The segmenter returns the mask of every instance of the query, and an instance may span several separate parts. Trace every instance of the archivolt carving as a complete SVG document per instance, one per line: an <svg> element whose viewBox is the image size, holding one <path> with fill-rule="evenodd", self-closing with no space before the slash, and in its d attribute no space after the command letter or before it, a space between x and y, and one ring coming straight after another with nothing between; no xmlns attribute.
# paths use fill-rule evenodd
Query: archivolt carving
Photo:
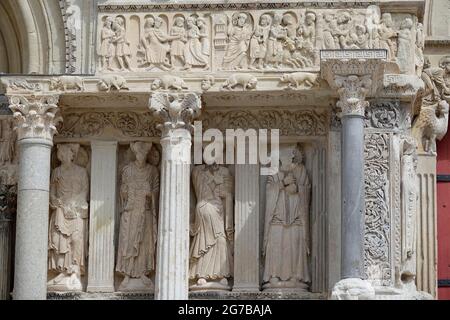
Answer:
<svg viewBox="0 0 450 320"><path fill-rule="evenodd" d="M392 275L390 265L390 255L391 238L389 204L390 206L389 191L389 154L390 136L386 133L367 133L365 137L365 199L366 203L365 222L364 264L366 273L369 279L376 284L383 285L390 285L392 282Z"/></svg>
<svg viewBox="0 0 450 320"><path fill-rule="evenodd" d="M251 128L274 129L280 129L280 135L301 135L305 136L325 135L327 132L328 120L328 116L326 112L308 110L300 111L262 110L264 111L228 111L204 112L200 120L203 120L203 129L214 128L221 130L237 128L247 129Z"/></svg>
<svg viewBox="0 0 450 320"><path fill-rule="evenodd" d="M113 128L118 130L124 135L128 137L157 137L161 135L156 128L156 122L149 112L142 113L130 112L89 112L87 113L69 113L64 115L64 123L62 127L59 131L60 132L59 136L67 138L92 137L103 135L105 128Z"/></svg>

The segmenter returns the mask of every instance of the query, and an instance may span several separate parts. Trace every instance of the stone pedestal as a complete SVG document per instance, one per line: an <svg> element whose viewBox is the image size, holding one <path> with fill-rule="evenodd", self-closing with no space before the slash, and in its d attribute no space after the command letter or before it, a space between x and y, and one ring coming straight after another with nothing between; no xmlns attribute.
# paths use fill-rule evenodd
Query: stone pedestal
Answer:
<svg viewBox="0 0 450 320"><path fill-rule="evenodd" d="M260 169L258 165L239 164L235 166L235 230L234 253L234 284L233 291L238 291L255 292L259 291L260 282L259 277L260 259L259 232L259 185Z"/></svg>
<svg viewBox="0 0 450 320"><path fill-rule="evenodd" d="M48 228L49 213L50 159L53 135L56 131L55 124L59 119L56 117L58 96L11 96L10 101L10 109L14 112L15 124L18 134L19 156L17 210L15 268L13 298L17 300L46 300L47 286Z"/></svg>
<svg viewBox="0 0 450 320"><path fill-rule="evenodd" d="M150 101L150 109L164 124L158 126L162 132L161 143L162 148L160 196L156 267L155 294L155 300L183 300L188 299L189 242L189 210L190 188L191 141L190 122L199 112L201 105L200 98L195 94L183 94L171 95L163 93L154 93Z"/></svg>
<svg viewBox="0 0 450 320"><path fill-rule="evenodd" d="M89 223L90 227L89 232L89 252L88 275L88 281L87 292L114 292L114 271L115 255L114 236L115 226L116 204L117 199L116 194L117 158L118 143L115 141L93 141L91 144L92 153L91 170L91 186Z"/></svg>

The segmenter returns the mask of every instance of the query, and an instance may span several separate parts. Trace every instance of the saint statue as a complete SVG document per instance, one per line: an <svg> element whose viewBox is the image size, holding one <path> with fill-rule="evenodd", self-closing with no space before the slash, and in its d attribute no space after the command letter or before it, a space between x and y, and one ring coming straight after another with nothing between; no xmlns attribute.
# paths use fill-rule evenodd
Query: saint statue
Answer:
<svg viewBox="0 0 450 320"><path fill-rule="evenodd" d="M228 31L228 42L223 60L223 68L228 70L241 69L247 67L248 61L248 51L252 32L251 28L249 24L249 19L247 14L243 13L238 14L233 16L232 23Z"/></svg>
<svg viewBox="0 0 450 320"><path fill-rule="evenodd" d="M280 171L274 175L268 177L266 188L266 206L263 254L265 261L263 280L263 286L264 290L278 289L307 290L311 281L309 263L310 250L309 239L309 217L311 185L306 168L303 163L303 152L297 147L289 147L282 150L284 155L280 157Z"/></svg>
<svg viewBox="0 0 450 320"><path fill-rule="evenodd" d="M226 167L215 164L211 165L200 165L193 168L192 179L197 201L193 222L190 232L192 237L190 248L190 279L194 284L190 286L192 290L214 289L219 290L229 290L228 278L232 277L232 253L231 242L233 239L233 201L232 190L233 186L232 177L229 171Z"/></svg>
<svg viewBox="0 0 450 320"><path fill-rule="evenodd" d="M51 213L49 226L48 265L49 270L60 274L48 282L48 291L82 291L82 286L80 278L84 271L87 252L88 228L88 200L89 180L86 168L79 166L73 162L79 151L80 144L58 144L57 149L57 157L61 161L61 165L53 170L51 177L50 192L50 203Z"/></svg>
<svg viewBox="0 0 450 320"><path fill-rule="evenodd" d="M121 177L120 198L122 206L122 211L120 223L119 240L117 259L116 271L124 275L124 279L120 285L119 291L149 291L153 290L153 283L148 277L155 269L155 245L157 237L157 206L159 194L159 172L157 168L147 162L147 157L152 147L152 143L136 142L129 145L136 158L133 162L123 168Z"/></svg>
<svg viewBox="0 0 450 320"><path fill-rule="evenodd" d="M115 53L115 47L113 43L113 40L115 36L115 33L112 28L114 20L110 17L106 17L101 33L100 37L101 43L99 53L100 58L101 56L101 62L102 70L107 70L112 71L111 60Z"/></svg>

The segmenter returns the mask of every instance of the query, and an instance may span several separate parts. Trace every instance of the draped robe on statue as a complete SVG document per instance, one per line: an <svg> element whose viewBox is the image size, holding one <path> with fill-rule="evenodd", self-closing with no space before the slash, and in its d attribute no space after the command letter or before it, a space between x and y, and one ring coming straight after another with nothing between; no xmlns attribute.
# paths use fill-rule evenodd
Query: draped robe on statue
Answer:
<svg viewBox="0 0 450 320"><path fill-rule="evenodd" d="M277 277L282 281L287 281L291 279L296 279L302 282L306 283L310 282L310 273L308 261L309 249L309 206L311 185L307 173L306 168L301 164L292 164L289 172L281 171L276 174L268 177L266 189L266 199L267 203L266 208L264 242L265 266L264 270L263 281L267 282L273 277ZM290 194L284 187L280 189L283 179L290 173L294 176L297 188L297 192Z"/></svg>
<svg viewBox="0 0 450 320"><path fill-rule="evenodd" d="M222 167L213 174L202 165L194 168L192 175L193 183L197 199L194 224L190 231L193 238L190 248L190 278L195 279L200 278L212 280L226 278L232 275L231 269L232 261L231 251L227 239L227 230L232 230L232 217L233 203L231 193L225 190L225 186L218 181L225 175L231 177L227 169Z"/></svg>
<svg viewBox="0 0 450 320"><path fill-rule="evenodd" d="M159 188L159 175L157 167L147 164L141 168L134 162L124 168L122 174L121 197L123 204L123 212L121 216L121 220L119 236L119 243L116 270L129 277L136 278L146 275L155 269L155 248L157 228L157 210L156 206Z"/></svg>

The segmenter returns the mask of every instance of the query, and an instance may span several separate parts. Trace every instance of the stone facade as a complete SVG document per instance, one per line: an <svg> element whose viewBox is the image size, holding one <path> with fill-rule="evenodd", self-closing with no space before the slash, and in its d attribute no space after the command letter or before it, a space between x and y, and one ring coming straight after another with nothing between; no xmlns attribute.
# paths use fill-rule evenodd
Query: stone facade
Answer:
<svg viewBox="0 0 450 320"><path fill-rule="evenodd" d="M8 0L0 3L0 17L24 21L22 30L10 30L12 24L0 22L1 121L0 176L2 209L0 213L0 298L22 299L201 299L205 298L306 299L431 299L436 295L435 186L436 141L447 133L450 93L449 33L430 22L439 11L436 4L420 0L342 2L338 1L154 1L47 1L32 9L21 2L15 9ZM33 19L59 31L61 42L39 27L39 39L22 39L27 45L14 46L13 35L33 29ZM231 131L246 134L236 150L216 141ZM250 149L262 140L272 162L246 162L256 156ZM278 129L279 136L271 135L270 152L261 134Z"/></svg>

